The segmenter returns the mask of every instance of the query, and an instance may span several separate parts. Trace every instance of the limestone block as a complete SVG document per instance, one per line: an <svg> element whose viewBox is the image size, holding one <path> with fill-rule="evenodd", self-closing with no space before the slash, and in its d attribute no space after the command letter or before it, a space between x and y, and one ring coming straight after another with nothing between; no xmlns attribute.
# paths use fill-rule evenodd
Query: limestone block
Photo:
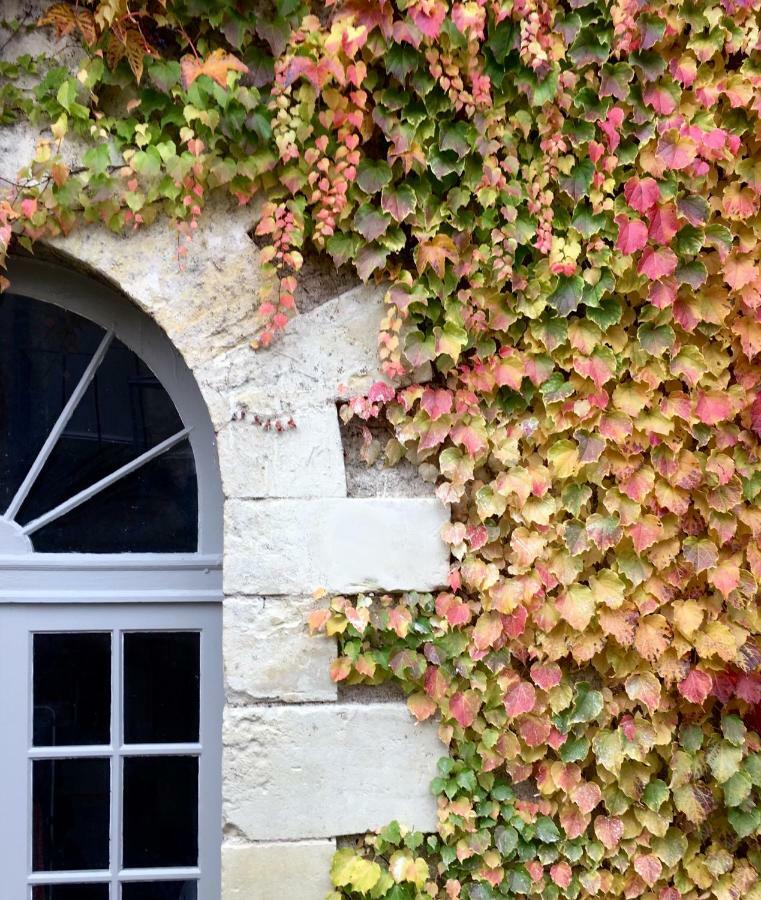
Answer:
<svg viewBox="0 0 761 900"><path fill-rule="evenodd" d="M441 526L448 518L448 509L436 499L414 498L349 498L343 499L228 501L226 506L224 582L226 592L265 595L308 594L320 587L333 592L355 593L366 590L432 590L446 583L449 561L448 549L440 537Z"/></svg>
<svg viewBox="0 0 761 900"><path fill-rule="evenodd" d="M271 414L366 392L371 384L380 379L377 340L384 309L382 288L363 285L343 293L313 310L292 320L282 335L267 349L252 353L247 343L227 353L217 355L200 375L209 387L228 390L232 402L245 404L254 413Z"/></svg>
<svg viewBox="0 0 761 900"><path fill-rule="evenodd" d="M238 421L231 421L219 432L218 440L223 486L226 496L236 498L346 496L346 483L342 445L335 403L329 403L313 408L295 410L290 413L296 427L278 431L274 428L268 430L254 423L252 415Z"/></svg>
<svg viewBox="0 0 761 900"><path fill-rule="evenodd" d="M222 900L323 900L331 888L329 873L332 857L335 851L335 842L330 840L274 843L262 843L241 845L225 844L222 850L223 881Z"/></svg>
<svg viewBox="0 0 761 900"><path fill-rule="evenodd" d="M319 701L336 701L337 687L329 678L329 666L336 653L335 639L309 636L306 626L307 615L319 604L311 598L228 598L224 606L224 662L228 704L237 705L273 699L290 702Z"/></svg>
<svg viewBox="0 0 761 900"><path fill-rule="evenodd" d="M381 827L393 819L426 832L436 828L436 804L429 787L444 748L437 738L435 723L416 724L404 703L328 704L228 709L226 716L223 801L225 821L248 840L282 840L336 836L359 833Z"/></svg>

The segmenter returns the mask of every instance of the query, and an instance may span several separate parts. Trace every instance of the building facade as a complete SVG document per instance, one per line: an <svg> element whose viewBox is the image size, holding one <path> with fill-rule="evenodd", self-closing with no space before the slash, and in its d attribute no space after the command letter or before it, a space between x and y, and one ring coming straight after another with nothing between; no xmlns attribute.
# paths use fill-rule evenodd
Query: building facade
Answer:
<svg viewBox="0 0 761 900"><path fill-rule="evenodd" d="M126 238L87 228L42 249L42 259L13 258L9 270L11 289L3 297L4 506L0 523L0 612L4 693L3 793L8 799L0 856L14 895L43 900L154 900L319 899L329 890L329 863L338 838L382 826L393 818L432 831L437 819L429 785L442 750L433 725L415 725L402 699L367 690L337 689L327 674L336 646L306 633L305 616L321 602L314 593L436 589L446 578L449 556L438 534L448 512L412 474L359 469L338 419L339 398L364 392L376 379L376 337L382 312L382 292L359 286L330 297L331 280L315 276L319 291L276 346L256 353L249 348L257 283L256 250L249 236L253 212L211 210L183 268L176 263L174 234L163 222ZM32 135L22 130L6 162L12 168Z"/></svg>

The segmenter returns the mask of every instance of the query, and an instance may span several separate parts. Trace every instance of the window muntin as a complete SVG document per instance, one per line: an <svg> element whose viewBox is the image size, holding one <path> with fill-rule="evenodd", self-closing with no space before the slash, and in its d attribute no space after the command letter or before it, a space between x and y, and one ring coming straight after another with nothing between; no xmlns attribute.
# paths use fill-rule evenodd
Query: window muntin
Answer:
<svg viewBox="0 0 761 900"><path fill-rule="evenodd" d="M75 314L29 297L6 293L0 299L0 410L6 410L8 425L0 435L0 496L3 522L14 524L39 552L121 553L126 552L195 552L198 547L198 498L194 457L186 428L167 392L139 357L110 332ZM37 403L43 411L39 422L35 422Z"/></svg>

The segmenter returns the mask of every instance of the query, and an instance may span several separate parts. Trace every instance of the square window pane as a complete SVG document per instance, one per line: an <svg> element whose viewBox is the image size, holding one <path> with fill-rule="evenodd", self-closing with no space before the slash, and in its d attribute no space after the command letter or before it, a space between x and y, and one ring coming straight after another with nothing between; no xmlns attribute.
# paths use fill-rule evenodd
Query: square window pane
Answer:
<svg viewBox="0 0 761 900"><path fill-rule="evenodd" d="M109 884L74 884L68 885L34 886L32 890L32 900L109 900Z"/></svg>
<svg viewBox="0 0 761 900"><path fill-rule="evenodd" d="M122 887L122 900L197 900L197 882L192 881L177 882L125 883Z"/></svg>
<svg viewBox="0 0 761 900"><path fill-rule="evenodd" d="M198 759L194 757L135 757L124 759L123 781L124 785L123 806L124 810L123 831L123 868L194 866L198 861Z"/></svg>
<svg viewBox="0 0 761 900"><path fill-rule="evenodd" d="M111 635L107 633L65 633L45 634L37 633L33 639L33 693L34 699L33 746L109 745L110 741L111 697Z"/></svg>
<svg viewBox="0 0 761 900"><path fill-rule="evenodd" d="M69 871L109 869L110 811L110 759L88 759L38 760L33 762L33 871Z"/></svg>
<svg viewBox="0 0 761 900"><path fill-rule="evenodd" d="M141 632L124 634L124 743L161 743L196 742L199 738L200 636L198 632Z"/></svg>

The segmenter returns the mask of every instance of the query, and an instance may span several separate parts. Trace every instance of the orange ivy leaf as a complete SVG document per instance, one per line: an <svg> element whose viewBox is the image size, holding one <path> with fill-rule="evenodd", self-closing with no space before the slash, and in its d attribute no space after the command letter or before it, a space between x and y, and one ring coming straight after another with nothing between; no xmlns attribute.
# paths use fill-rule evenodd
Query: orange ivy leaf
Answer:
<svg viewBox="0 0 761 900"><path fill-rule="evenodd" d="M227 74L232 71L246 74L248 68L242 61L222 48L217 48L203 61L191 55L185 55L181 61L181 74L183 86L187 89L200 75L206 75L223 87L227 87Z"/></svg>

